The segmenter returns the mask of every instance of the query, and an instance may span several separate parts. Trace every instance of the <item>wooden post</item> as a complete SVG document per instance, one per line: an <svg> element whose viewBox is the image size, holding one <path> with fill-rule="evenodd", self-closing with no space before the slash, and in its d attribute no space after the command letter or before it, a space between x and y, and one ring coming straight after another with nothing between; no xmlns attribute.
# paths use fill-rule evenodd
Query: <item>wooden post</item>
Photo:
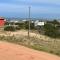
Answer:
<svg viewBox="0 0 60 60"><path fill-rule="evenodd" d="M29 5L29 13L28 24L28 38L30 38L30 11L31 7Z"/></svg>

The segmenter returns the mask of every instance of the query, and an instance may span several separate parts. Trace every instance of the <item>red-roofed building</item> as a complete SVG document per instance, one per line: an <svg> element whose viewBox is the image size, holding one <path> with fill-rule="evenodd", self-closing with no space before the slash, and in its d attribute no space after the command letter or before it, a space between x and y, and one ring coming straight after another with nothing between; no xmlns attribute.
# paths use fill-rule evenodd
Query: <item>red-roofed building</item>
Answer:
<svg viewBox="0 0 60 60"><path fill-rule="evenodd" d="M2 17L0 17L0 26L4 26L5 22L5 19Z"/></svg>

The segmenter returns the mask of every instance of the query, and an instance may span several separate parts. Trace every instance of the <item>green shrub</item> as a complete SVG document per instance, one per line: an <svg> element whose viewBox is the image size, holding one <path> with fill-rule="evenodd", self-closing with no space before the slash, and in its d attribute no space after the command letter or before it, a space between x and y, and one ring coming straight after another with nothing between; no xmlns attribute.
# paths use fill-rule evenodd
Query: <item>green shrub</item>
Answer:
<svg viewBox="0 0 60 60"><path fill-rule="evenodd" d="M46 24L44 25L45 35L46 35L50 37L56 38L60 35L58 31L57 27L53 26L55 25L50 24Z"/></svg>
<svg viewBox="0 0 60 60"><path fill-rule="evenodd" d="M5 26L4 29L6 31L15 31L15 27L13 26Z"/></svg>

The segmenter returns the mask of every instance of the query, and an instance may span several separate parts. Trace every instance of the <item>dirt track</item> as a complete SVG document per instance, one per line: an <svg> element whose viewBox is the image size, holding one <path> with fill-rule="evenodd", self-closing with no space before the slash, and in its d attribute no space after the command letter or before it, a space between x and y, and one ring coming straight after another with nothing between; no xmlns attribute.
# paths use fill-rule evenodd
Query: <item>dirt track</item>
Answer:
<svg viewBox="0 0 60 60"><path fill-rule="evenodd" d="M60 60L60 57L43 52L39 51L38 51L24 47L24 46L17 45L10 43L4 42L0 42L0 60Z"/></svg>

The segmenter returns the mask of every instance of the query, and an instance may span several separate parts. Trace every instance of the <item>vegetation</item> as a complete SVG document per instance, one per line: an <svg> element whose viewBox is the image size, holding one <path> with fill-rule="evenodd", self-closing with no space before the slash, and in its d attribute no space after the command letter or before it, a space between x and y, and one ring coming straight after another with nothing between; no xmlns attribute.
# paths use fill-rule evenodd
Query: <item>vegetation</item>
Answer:
<svg viewBox="0 0 60 60"><path fill-rule="evenodd" d="M18 36L20 35L15 35L11 36L7 35L9 36L0 36L0 40L2 41L6 41L14 43L21 45L27 46L27 47L35 49L41 51L39 50L47 52L58 55L60 56L60 40L56 40L55 44L54 41L55 40L48 40L48 41L37 38L36 39L36 35L35 37L30 37L30 39L26 36L20 36L22 35Z"/></svg>
<svg viewBox="0 0 60 60"><path fill-rule="evenodd" d="M18 26L14 28L17 30L19 30L22 29Z"/></svg>
<svg viewBox="0 0 60 60"><path fill-rule="evenodd" d="M21 28L19 29L24 29L25 28L25 24L23 23L15 23L15 25L17 25Z"/></svg>
<svg viewBox="0 0 60 60"><path fill-rule="evenodd" d="M9 22L5 22L5 25L9 25Z"/></svg>
<svg viewBox="0 0 60 60"><path fill-rule="evenodd" d="M27 20L25 23L25 29L28 29L29 25L29 22ZM35 29L34 24L35 23L30 23L30 27L31 31L33 29Z"/></svg>
<svg viewBox="0 0 60 60"><path fill-rule="evenodd" d="M43 26L37 26L37 30L38 30L40 34L44 34L50 37L55 38L60 38L60 23L55 19L52 21L47 21L47 23ZM6 26L4 29L4 30L9 31L10 30L11 31L23 29L28 29L29 25L29 21L25 21L25 22L18 23L20 22L15 23L15 25L16 25L18 26L14 28L13 25L14 23L12 22L8 23L10 22L6 22L5 26L6 25L12 24L11 25L13 26ZM30 23L30 28L31 30L35 30L36 29L34 25L34 23Z"/></svg>
<svg viewBox="0 0 60 60"><path fill-rule="evenodd" d="M15 43L29 47L34 49L44 51L55 54L60 56L60 40L56 38L60 38L60 26L59 28L60 23L58 21L54 20L55 21L49 21L42 27L44 28L40 27L39 30L40 32L40 30L45 32L44 33L44 34L50 37L52 37L52 39L50 39L46 40L46 37L43 41L43 39L39 39L42 37L38 38L36 36L32 37L30 37L30 39L26 36L18 35L8 36L10 35L6 36L0 36L0 40L5 41L6 41L10 42ZM23 29L28 29L28 21L27 21L23 23L17 23L15 24L19 26L15 28L12 24L12 26L5 26L4 29L6 31L13 31ZM34 23L29 24L32 26L30 26L32 31L34 28L35 30ZM41 30L41 28L42 28L42 29Z"/></svg>
<svg viewBox="0 0 60 60"><path fill-rule="evenodd" d="M18 29L28 29L29 25L29 22L27 21L25 22L18 23L20 22L15 23L11 22L7 22L6 21L5 26L11 24L9 25L14 25L14 24L18 26L18 27L15 28ZM30 23L30 27L31 29L35 29L34 24L35 23Z"/></svg>
<svg viewBox="0 0 60 60"><path fill-rule="evenodd" d="M14 26L5 26L4 29L6 31L15 31L15 30Z"/></svg>
<svg viewBox="0 0 60 60"><path fill-rule="evenodd" d="M45 35L55 38L60 38L60 31L59 33L60 27L58 28L57 26L59 25L58 21L55 20L51 22L44 25Z"/></svg>

